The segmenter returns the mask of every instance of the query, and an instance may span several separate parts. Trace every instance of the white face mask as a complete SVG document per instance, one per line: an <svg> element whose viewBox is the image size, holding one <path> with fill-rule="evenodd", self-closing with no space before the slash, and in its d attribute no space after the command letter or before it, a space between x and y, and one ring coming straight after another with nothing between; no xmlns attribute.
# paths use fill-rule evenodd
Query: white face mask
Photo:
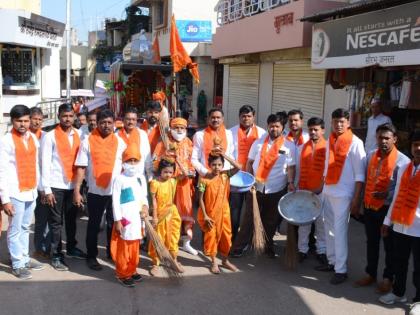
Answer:
<svg viewBox="0 0 420 315"><path fill-rule="evenodd" d="M138 164L134 164L124 163L122 165L123 169L123 173L127 176L131 177L136 175L138 171Z"/></svg>
<svg viewBox="0 0 420 315"><path fill-rule="evenodd" d="M181 141L186 138L187 132L185 131L181 133L179 133L176 131L171 129L171 134L173 138L177 141Z"/></svg>

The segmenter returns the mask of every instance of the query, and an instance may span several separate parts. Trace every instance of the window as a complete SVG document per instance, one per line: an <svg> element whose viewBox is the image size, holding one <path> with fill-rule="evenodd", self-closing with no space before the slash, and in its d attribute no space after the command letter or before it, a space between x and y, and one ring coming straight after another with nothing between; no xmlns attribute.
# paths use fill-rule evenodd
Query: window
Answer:
<svg viewBox="0 0 420 315"><path fill-rule="evenodd" d="M154 16L154 20L153 24L155 29L165 28L167 26L168 14L168 1L166 0L160 0L162 1L157 1L154 8L155 10Z"/></svg>
<svg viewBox="0 0 420 315"><path fill-rule="evenodd" d="M37 71L38 69L36 52L36 48L31 48L15 46L4 46L1 51L1 61L3 80L3 88L8 89L13 89L13 87L19 87L29 89L36 88L38 84Z"/></svg>

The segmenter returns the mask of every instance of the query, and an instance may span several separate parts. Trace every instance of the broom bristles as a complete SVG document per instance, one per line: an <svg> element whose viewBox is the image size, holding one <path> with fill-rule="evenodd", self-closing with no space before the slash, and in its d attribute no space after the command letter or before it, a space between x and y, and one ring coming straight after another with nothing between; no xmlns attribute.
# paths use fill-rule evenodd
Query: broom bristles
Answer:
<svg viewBox="0 0 420 315"><path fill-rule="evenodd" d="M147 234L154 247L156 253L165 271L170 278L177 278L181 276L181 273L178 272L178 266L176 262L168 250L164 245L162 241L157 233L148 219L144 219Z"/></svg>
<svg viewBox="0 0 420 315"><path fill-rule="evenodd" d="M295 270L297 263L297 246L296 233L295 226L289 223L288 222L287 231L287 237L286 246L285 261L286 267L291 270Z"/></svg>
<svg viewBox="0 0 420 315"><path fill-rule="evenodd" d="M253 222L254 228L252 242L252 246L254 250L257 255L261 254L264 252L266 244L266 234L261 220L259 208L256 193L255 189L251 190L252 198L252 202Z"/></svg>

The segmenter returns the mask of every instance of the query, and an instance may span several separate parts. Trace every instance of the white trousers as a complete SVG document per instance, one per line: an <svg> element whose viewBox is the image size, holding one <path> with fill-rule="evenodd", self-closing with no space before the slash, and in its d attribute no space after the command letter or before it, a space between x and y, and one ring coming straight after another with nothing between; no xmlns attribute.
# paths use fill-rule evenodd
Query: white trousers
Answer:
<svg viewBox="0 0 420 315"><path fill-rule="evenodd" d="M348 227L350 215L349 209L351 201L351 197L339 197L324 195L323 209L327 256L329 264L334 265L335 273L347 273L348 244Z"/></svg>
<svg viewBox="0 0 420 315"><path fill-rule="evenodd" d="M326 254L326 248L325 233L324 228L323 215L321 214L315 221L315 228L316 250L317 254ZM309 249L309 237L311 229L312 224L305 225L299 226L298 233L298 251L304 253L308 253Z"/></svg>

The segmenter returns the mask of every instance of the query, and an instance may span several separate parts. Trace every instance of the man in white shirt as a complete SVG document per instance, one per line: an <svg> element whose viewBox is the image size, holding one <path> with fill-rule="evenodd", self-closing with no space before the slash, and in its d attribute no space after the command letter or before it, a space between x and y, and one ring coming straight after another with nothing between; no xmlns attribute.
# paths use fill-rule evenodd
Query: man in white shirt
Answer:
<svg viewBox="0 0 420 315"><path fill-rule="evenodd" d="M214 108L209 111L208 120L208 127L203 130L199 131L194 135L193 142L192 165L201 176L206 176L209 171L208 168L208 157L212 149L220 146L227 156L233 157L234 150L232 133L230 130L226 130L224 124L224 114L222 108ZM230 169L230 165L227 161L224 165L224 169Z"/></svg>
<svg viewBox="0 0 420 315"><path fill-rule="evenodd" d="M76 247L77 242L76 237L76 224L78 209L73 203L73 197L75 170L73 166L81 143L79 135L77 131L73 126L75 115L73 108L71 104L61 104L58 109L59 126L47 133L42 142L42 164L41 173L42 184L45 194L45 200L49 209L49 225L52 237L51 242L52 256L51 265L58 271L67 271L68 267L64 260L64 255L62 252L62 230L64 225L66 233L66 252L67 256L79 259L85 259L86 255L83 251Z"/></svg>
<svg viewBox="0 0 420 315"><path fill-rule="evenodd" d="M87 124L80 126L79 130L78 130L81 141L82 141L87 137L90 135L90 134L97 126L96 112L89 112L87 116Z"/></svg>
<svg viewBox="0 0 420 315"><path fill-rule="evenodd" d="M392 123L391 119L387 116L383 115L381 106L382 106L380 99L376 99L374 98L371 102L370 109L372 114L368 120L368 126L366 139L365 144L365 150L367 154L372 151L377 149L376 130L378 126L387 123Z"/></svg>
<svg viewBox="0 0 420 315"><path fill-rule="evenodd" d="M13 129L2 138L0 142L0 198L2 202L4 212L9 216L9 227L7 233L7 242L12 264L12 273L18 278L23 280L32 278L30 270L42 270L44 266L31 260L29 256L29 233L38 194L37 189L39 182L39 143L37 138L29 131L30 121L30 111L28 107L24 105L15 105L10 112Z"/></svg>
<svg viewBox="0 0 420 315"><path fill-rule="evenodd" d="M420 130L415 130L410 138L411 146L411 152L413 159L399 170L394 196L382 226L382 235L387 236L392 225L393 233L393 264L395 276L392 292L378 298L380 302L388 305L397 302L405 303L407 299L405 295L407 275L410 255L413 255L413 275L412 279L415 289L415 295L412 308L410 314L419 314L420 308Z"/></svg>
<svg viewBox="0 0 420 315"><path fill-rule="evenodd" d="M266 133L264 129L255 124L255 109L249 105L243 105L239 111L239 124L234 126L229 130L232 132L234 149L234 159L243 166L242 170L246 172L246 166L250 149L253 143L260 138ZM242 215L242 210L247 193L238 193L230 191L230 207L232 231L232 242L234 242L238 232Z"/></svg>
<svg viewBox="0 0 420 315"><path fill-rule="evenodd" d="M336 271L330 282L332 284L339 284L343 282L347 279L348 234L349 215L359 216L363 184L365 180L366 158L366 154L361 140L350 131L349 111L340 108L333 111L332 116L332 133L329 138L327 145L327 154L325 172L325 183L323 192L324 198L323 207L326 238L328 265L319 265L316 269L320 271Z"/></svg>
<svg viewBox="0 0 420 315"><path fill-rule="evenodd" d="M254 175L256 179L257 197L262 221L267 237L266 254L271 258L275 258L275 253L273 239L277 226L281 223L282 219L278 211L278 203L281 197L289 190L294 191L295 162L294 147L290 142L286 141L282 134L287 120L287 115L284 111L279 113L272 114L267 118L268 134L253 143L248 156L247 170ZM248 233L252 238L252 228Z"/></svg>
<svg viewBox="0 0 420 315"><path fill-rule="evenodd" d="M289 131L286 137L286 140L292 142L295 147L295 156L297 156L298 150L301 146L309 140L309 135L307 131L303 129L303 111L296 109L288 112L288 125Z"/></svg>
<svg viewBox="0 0 420 315"><path fill-rule="evenodd" d="M73 200L76 206L83 207L83 199L80 193L80 187L86 174L88 186L87 204L89 212L89 219L87 229L86 243L87 253L87 264L90 269L97 271L103 269L96 258L98 254L98 235L101 221L104 211L106 212L107 232L107 256L110 257L110 241L113 224L112 205L112 183L114 178L121 173L122 165L122 154L127 146L122 139L114 134L114 115L112 111L105 109L97 113L97 122L98 127L93 131L91 135L82 142L78 155L75 162L77 169Z"/></svg>

